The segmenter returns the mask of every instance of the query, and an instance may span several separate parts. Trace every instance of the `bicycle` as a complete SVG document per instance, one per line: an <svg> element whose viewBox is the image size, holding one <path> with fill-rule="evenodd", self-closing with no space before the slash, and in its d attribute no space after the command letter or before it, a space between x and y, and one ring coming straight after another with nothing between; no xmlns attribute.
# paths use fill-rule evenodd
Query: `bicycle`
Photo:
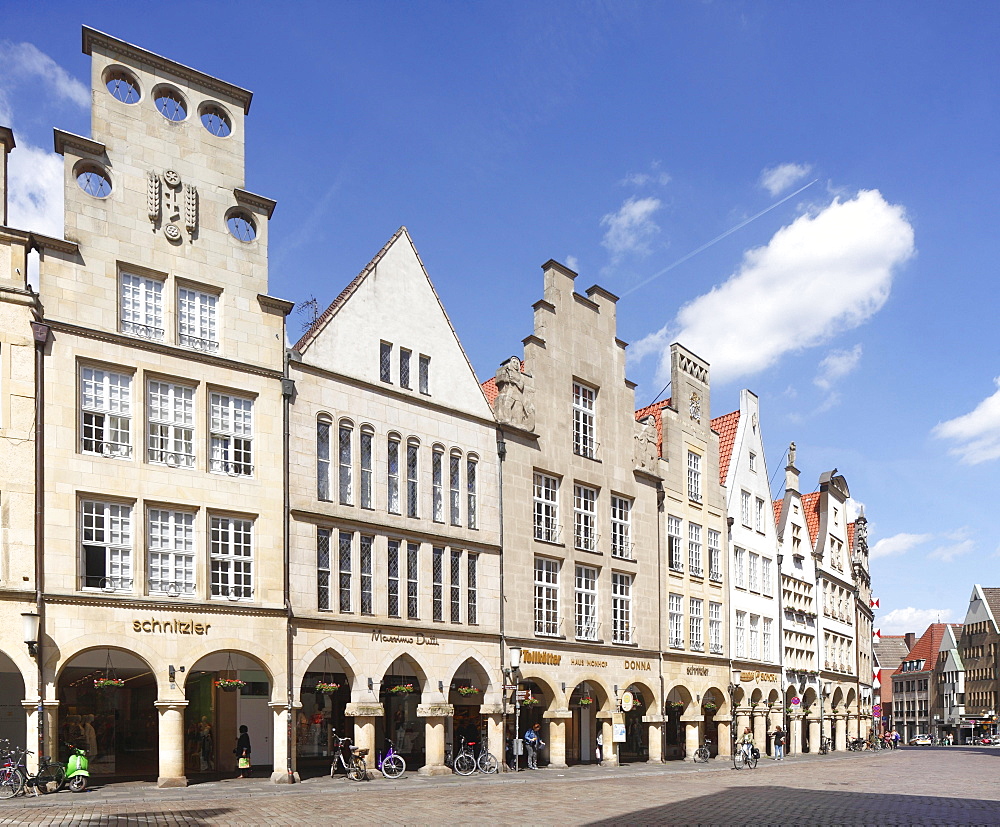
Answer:
<svg viewBox="0 0 1000 827"><path fill-rule="evenodd" d="M29 788L33 789L36 795L57 792L66 785L66 766L43 755L40 759L38 771L32 775L27 771L24 761L27 755L33 755L32 751L14 746L2 751L6 759L4 766L0 770L0 798L10 798L23 793Z"/></svg>
<svg viewBox="0 0 1000 827"><path fill-rule="evenodd" d="M460 752L455 756L453 768L458 775L469 776L477 770L485 774L492 774L498 772L499 764L496 758L486 750L485 746L481 746L478 757L473 749L477 742L466 742L465 738L462 738Z"/></svg>
<svg viewBox="0 0 1000 827"><path fill-rule="evenodd" d="M331 766L331 778L336 774L338 766L343 769L347 778L351 780L360 781L367 779L367 769L364 757L368 754L368 749L360 749L352 744L352 738L341 738L333 736L337 741L337 749L334 755L334 760Z"/></svg>
<svg viewBox="0 0 1000 827"><path fill-rule="evenodd" d="M695 750L693 757L693 761L696 763L700 762L707 763L710 758L710 740L706 739L702 745Z"/></svg>
<svg viewBox="0 0 1000 827"><path fill-rule="evenodd" d="M740 771L745 765L751 769L756 768L759 757L759 751L751 745L747 744L740 744L733 756L734 768Z"/></svg>
<svg viewBox="0 0 1000 827"><path fill-rule="evenodd" d="M0 753L5 761L0 769L0 799L8 799L23 793L26 774L23 761L25 753L16 747L11 747L5 738L0 747Z"/></svg>
<svg viewBox="0 0 1000 827"><path fill-rule="evenodd" d="M399 777L405 771L406 767L405 759L399 754L395 750L393 742L387 738L388 751L384 756L380 756L376 766L380 770L384 777L395 779Z"/></svg>
<svg viewBox="0 0 1000 827"><path fill-rule="evenodd" d="M826 737L822 737L820 746L819 751L820 754L827 754L832 748L832 743L830 738Z"/></svg>

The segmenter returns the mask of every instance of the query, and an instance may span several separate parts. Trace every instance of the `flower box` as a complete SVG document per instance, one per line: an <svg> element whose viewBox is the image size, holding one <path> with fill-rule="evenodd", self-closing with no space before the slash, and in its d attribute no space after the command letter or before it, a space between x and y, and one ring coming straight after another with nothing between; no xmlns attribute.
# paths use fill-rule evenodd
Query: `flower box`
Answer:
<svg viewBox="0 0 1000 827"><path fill-rule="evenodd" d="M712 703L702 703L702 711L714 712L717 708L716 704Z"/></svg>
<svg viewBox="0 0 1000 827"><path fill-rule="evenodd" d="M123 687L125 683L124 679L116 678L99 678L94 680L94 686L98 689L110 689Z"/></svg>
<svg viewBox="0 0 1000 827"><path fill-rule="evenodd" d="M581 697L578 702L580 706L588 706L593 705L594 699L590 697Z"/></svg>
<svg viewBox="0 0 1000 827"><path fill-rule="evenodd" d="M315 691L324 694L332 694L336 692L341 688L339 684L330 682L319 681L315 687Z"/></svg>
<svg viewBox="0 0 1000 827"><path fill-rule="evenodd" d="M529 697L521 701L521 706L536 706L540 703L538 699L533 697Z"/></svg>
<svg viewBox="0 0 1000 827"><path fill-rule="evenodd" d="M667 707L669 710L678 712L683 710L686 708L686 704L682 702L668 702Z"/></svg>
<svg viewBox="0 0 1000 827"><path fill-rule="evenodd" d="M215 685L224 691L231 692L246 686L246 682L238 678L222 678L215 681Z"/></svg>
<svg viewBox="0 0 1000 827"><path fill-rule="evenodd" d="M413 693L414 692L414 688L413 684L401 684L391 687L388 691L393 694L397 694L401 695Z"/></svg>
<svg viewBox="0 0 1000 827"><path fill-rule="evenodd" d="M463 696L471 696L479 694L481 690L477 687L473 686L462 686L458 687L456 691Z"/></svg>

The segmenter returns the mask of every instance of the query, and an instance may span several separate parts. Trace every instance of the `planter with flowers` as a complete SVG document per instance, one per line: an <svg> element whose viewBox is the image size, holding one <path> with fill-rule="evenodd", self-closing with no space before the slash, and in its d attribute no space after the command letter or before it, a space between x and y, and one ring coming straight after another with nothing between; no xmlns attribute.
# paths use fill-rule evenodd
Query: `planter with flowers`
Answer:
<svg viewBox="0 0 1000 827"><path fill-rule="evenodd" d="M710 702L706 702L702 704L702 708L703 712L714 713L717 709L717 704Z"/></svg>
<svg viewBox="0 0 1000 827"><path fill-rule="evenodd" d="M216 686L226 692L233 692L245 686L246 686L246 681L238 678L220 678L215 681Z"/></svg>
<svg viewBox="0 0 1000 827"><path fill-rule="evenodd" d="M336 692L341 688L339 684L331 682L319 681L315 687L315 691L322 694L332 694Z"/></svg>
<svg viewBox="0 0 1000 827"><path fill-rule="evenodd" d="M477 687L469 685L471 686L464 686L458 687L456 691L461 695L466 697L473 696L480 694L481 690Z"/></svg>
<svg viewBox="0 0 1000 827"><path fill-rule="evenodd" d="M684 702L668 701L667 706L668 710L678 713L682 711L686 708L686 704Z"/></svg>
<svg viewBox="0 0 1000 827"><path fill-rule="evenodd" d="M98 689L116 689L124 686L125 682L124 679L113 677L106 677L102 678L94 679L94 686Z"/></svg>
<svg viewBox="0 0 1000 827"><path fill-rule="evenodd" d="M578 702L581 707L585 707L590 706L594 703L594 699L588 696L586 697L581 697Z"/></svg>
<svg viewBox="0 0 1000 827"><path fill-rule="evenodd" d="M533 707L538 706L540 702L537 698L530 696L521 701L521 707Z"/></svg>
<svg viewBox="0 0 1000 827"><path fill-rule="evenodd" d="M402 695L410 694L414 692L414 688L413 684L400 684L390 688L389 692L393 694Z"/></svg>

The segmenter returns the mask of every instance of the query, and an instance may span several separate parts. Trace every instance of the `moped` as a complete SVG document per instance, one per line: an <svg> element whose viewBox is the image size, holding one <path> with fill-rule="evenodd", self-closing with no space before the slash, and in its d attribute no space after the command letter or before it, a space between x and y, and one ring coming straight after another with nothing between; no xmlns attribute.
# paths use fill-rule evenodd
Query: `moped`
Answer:
<svg viewBox="0 0 1000 827"><path fill-rule="evenodd" d="M72 792L82 792L87 789L90 774L88 769L89 763L85 750L66 743L66 746L71 751L66 766L65 782Z"/></svg>

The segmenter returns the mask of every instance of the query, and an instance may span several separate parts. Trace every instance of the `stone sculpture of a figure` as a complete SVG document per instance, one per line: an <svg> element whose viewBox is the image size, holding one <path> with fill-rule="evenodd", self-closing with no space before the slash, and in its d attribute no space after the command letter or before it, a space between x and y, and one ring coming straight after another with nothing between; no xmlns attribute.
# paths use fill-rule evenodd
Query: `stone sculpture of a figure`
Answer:
<svg viewBox="0 0 1000 827"><path fill-rule="evenodd" d="M532 432L535 426L535 414L531 377L522 372L520 359L513 355L498 368L495 377L498 394L495 404L495 413L499 421Z"/></svg>
<svg viewBox="0 0 1000 827"><path fill-rule="evenodd" d="M795 442L791 442L788 449L788 463L790 466L794 466L796 461L796 446Z"/></svg>
<svg viewBox="0 0 1000 827"><path fill-rule="evenodd" d="M634 438L634 467L654 474L657 469L658 450L657 445L657 433L654 416L648 415L638 422Z"/></svg>

